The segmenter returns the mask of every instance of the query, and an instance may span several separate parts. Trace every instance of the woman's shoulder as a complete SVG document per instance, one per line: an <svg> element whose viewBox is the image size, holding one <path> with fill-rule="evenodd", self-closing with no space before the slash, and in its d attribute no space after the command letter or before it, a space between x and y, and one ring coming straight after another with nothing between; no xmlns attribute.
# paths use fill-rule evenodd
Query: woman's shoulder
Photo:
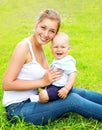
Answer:
<svg viewBox="0 0 102 130"><path fill-rule="evenodd" d="M21 50L25 50L25 51L29 50L29 47L27 41L23 40L21 41L17 44L15 49Z"/></svg>
<svg viewBox="0 0 102 130"><path fill-rule="evenodd" d="M29 47L26 41L23 40L19 42L16 46L13 52L13 56L18 57L25 57L26 59L26 57L29 52Z"/></svg>

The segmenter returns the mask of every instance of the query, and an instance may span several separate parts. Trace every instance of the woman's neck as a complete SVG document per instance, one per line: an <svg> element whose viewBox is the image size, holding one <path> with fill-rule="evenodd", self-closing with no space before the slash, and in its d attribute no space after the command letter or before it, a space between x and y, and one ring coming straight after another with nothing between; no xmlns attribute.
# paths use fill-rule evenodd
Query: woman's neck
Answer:
<svg viewBox="0 0 102 130"><path fill-rule="evenodd" d="M47 68L48 70L48 66L45 56L43 49L43 46L38 43L37 43L36 39L34 35L33 34L30 38L29 36L30 42L31 40L32 47L36 60L42 67L46 69Z"/></svg>
<svg viewBox="0 0 102 130"><path fill-rule="evenodd" d="M31 38L29 38L32 44L32 48L33 47L37 49L42 49L42 45L38 43L36 39L34 34L29 37Z"/></svg>

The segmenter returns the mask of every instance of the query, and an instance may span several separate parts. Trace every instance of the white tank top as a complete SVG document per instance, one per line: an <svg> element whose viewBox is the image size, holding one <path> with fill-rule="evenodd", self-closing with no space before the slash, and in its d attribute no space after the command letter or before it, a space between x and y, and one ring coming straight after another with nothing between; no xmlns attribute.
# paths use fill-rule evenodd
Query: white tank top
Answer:
<svg viewBox="0 0 102 130"><path fill-rule="evenodd" d="M29 39L28 40L27 38L23 40L26 41L28 43L29 47L32 57L32 61L28 63L24 64L17 78L17 79L22 80L36 80L42 78L46 71L36 60L33 52L31 42L30 43ZM13 103L17 103L28 99L29 98L33 96L33 97L37 95L38 93L37 89L33 89L35 90L18 91L4 91L3 101L3 105L6 106L7 106ZM24 44L24 42L21 43Z"/></svg>

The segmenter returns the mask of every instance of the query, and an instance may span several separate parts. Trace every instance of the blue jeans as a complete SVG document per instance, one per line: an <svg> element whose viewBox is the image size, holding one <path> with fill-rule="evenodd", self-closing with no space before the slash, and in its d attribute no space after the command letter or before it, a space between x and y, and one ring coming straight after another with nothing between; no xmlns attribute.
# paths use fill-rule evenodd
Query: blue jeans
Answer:
<svg viewBox="0 0 102 130"><path fill-rule="evenodd" d="M8 113L8 117L9 119L13 119L13 117L17 116L21 118L22 120L22 118L27 122L31 122L35 124L36 125L40 125L45 124L49 121L47 120L53 120L68 112L75 112L85 117L90 118L90 117L93 118L100 120L102 120L102 94L98 93L83 89L79 88L73 88L68 95L66 99L61 99L54 101L43 104L39 102L30 102L30 100L29 99L25 101L18 103L13 104L8 106L6 109L7 113ZM16 119L15 117L13 121L16 121L17 117Z"/></svg>

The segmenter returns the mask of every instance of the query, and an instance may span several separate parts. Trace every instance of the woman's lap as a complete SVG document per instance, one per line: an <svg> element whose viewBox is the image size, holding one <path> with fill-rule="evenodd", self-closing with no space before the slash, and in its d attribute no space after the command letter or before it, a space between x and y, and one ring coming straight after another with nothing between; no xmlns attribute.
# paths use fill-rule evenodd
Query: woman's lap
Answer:
<svg viewBox="0 0 102 130"><path fill-rule="evenodd" d="M26 122L31 122L37 125L39 124L43 124L47 123L49 119L53 120L57 118L65 113L70 112L75 112L80 114L84 116L85 117L92 117L97 119L102 120L102 105L100 105L84 98L85 94L83 97L83 94L81 96L81 93L83 93L85 92L82 92L87 90L79 89L72 89L72 90L66 99L61 99L51 102L49 102L45 104L43 104L39 102L30 102L30 100L29 100L25 102L19 103L15 109L11 112L10 107L8 113L10 114L12 113L13 114L10 118L14 115L18 115L19 117L23 116ZM80 94L79 93L80 90ZM87 97L87 94L86 95ZM13 107L12 108L13 110ZM14 114L13 113L14 112Z"/></svg>

